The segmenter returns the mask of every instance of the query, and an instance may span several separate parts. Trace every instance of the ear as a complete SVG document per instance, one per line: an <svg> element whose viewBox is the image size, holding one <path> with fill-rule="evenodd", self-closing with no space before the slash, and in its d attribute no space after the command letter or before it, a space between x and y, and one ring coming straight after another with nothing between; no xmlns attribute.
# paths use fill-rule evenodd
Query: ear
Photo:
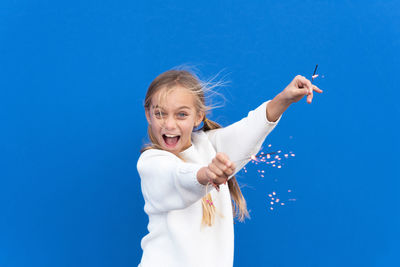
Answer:
<svg viewBox="0 0 400 267"><path fill-rule="evenodd" d="M203 121L205 114L204 112L198 112L196 117L195 124L196 127L199 126L202 121Z"/></svg>
<svg viewBox="0 0 400 267"><path fill-rule="evenodd" d="M150 115L150 111L149 108L146 108L145 111L146 118L149 125L151 125Z"/></svg>

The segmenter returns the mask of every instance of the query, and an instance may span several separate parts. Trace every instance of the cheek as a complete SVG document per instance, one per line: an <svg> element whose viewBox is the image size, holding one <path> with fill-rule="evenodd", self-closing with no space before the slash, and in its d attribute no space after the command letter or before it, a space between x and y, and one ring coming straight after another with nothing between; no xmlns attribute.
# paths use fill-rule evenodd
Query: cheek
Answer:
<svg viewBox="0 0 400 267"><path fill-rule="evenodd" d="M182 126L181 128L183 133L188 136L190 136L193 130L194 126L194 122L190 121L191 122L187 122L183 125Z"/></svg>
<svg viewBox="0 0 400 267"><path fill-rule="evenodd" d="M154 137L158 137L160 134L160 128L158 123L156 123L158 122L153 120L151 126L149 124L150 130L152 133Z"/></svg>

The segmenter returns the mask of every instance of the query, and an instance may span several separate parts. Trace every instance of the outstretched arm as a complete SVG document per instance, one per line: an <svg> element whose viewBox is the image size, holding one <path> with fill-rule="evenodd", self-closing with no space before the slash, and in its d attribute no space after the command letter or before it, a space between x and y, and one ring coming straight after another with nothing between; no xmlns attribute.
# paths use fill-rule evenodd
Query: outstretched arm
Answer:
<svg viewBox="0 0 400 267"><path fill-rule="evenodd" d="M247 117L227 127L208 131L206 133L209 139L217 152L224 152L230 160L234 162L237 167L234 173L238 172L250 159L248 158L252 155L258 153L266 137L274 128L278 122L280 117L287 108L293 103L298 101L307 95L307 102L311 103L313 96L313 90L319 93L323 92L319 88L313 85L304 76L297 75L289 85L272 100L264 103L256 109L250 112Z"/></svg>
<svg viewBox="0 0 400 267"><path fill-rule="evenodd" d="M311 82L303 76L299 75L298 74L286 88L273 99L270 101L266 109L266 114L268 121L275 122L292 103L297 102L307 94L307 102L311 104L313 96L313 91L320 93L323 91L316 86L311 84Z"/></svg>

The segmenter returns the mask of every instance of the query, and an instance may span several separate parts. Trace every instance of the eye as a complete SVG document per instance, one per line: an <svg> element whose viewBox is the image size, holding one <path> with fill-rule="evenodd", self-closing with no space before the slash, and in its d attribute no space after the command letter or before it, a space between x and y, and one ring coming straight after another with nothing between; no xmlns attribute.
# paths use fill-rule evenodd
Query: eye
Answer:
<svg viewBox="0 0 400 267"><path fill-rule="evenodd" d="M187 113L183 112L180 112L177 114L178 118L183 119L181 118L186 118L188 116Z"/></svg>
<svg viewBox="0 0 400 267"><path fill-rule="evenodd" d="M155 117L158 119L160 119L166 116L166 113L159 110L156 110L154 113Z"/></svg>

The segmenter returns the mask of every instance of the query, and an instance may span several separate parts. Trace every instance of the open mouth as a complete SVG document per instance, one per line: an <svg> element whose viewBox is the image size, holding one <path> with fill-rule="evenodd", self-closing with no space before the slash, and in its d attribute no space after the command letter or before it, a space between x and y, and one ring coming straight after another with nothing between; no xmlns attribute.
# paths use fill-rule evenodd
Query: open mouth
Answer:
<svg viewBox="0 0 400 267"><path fill-rule="evenodd" d="M180 138L180 136L179 135L175 135L163 134L162 136L165 143L168 147L175 147L175 146L178 142Z"/></svg>

